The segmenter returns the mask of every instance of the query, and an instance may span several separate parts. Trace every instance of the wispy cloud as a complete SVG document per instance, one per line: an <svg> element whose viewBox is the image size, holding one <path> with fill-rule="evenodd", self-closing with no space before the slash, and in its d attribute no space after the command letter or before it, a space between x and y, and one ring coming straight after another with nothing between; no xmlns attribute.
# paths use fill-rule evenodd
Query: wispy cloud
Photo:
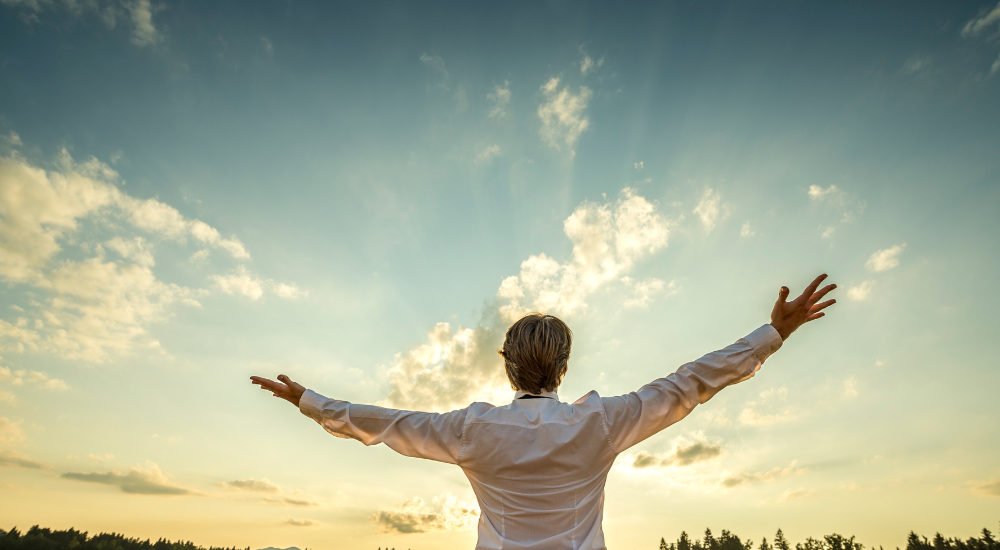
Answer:
<svg viewBox="0 0 1000 550"><path fill-rule="evenodd" d="M493 118L502 118L507 116L512 96L508 81L504 81L503 85L495 85L492 91L487 94L487 98L490 103L490 108L488 115Z"/></svg>
<svg viewBox="0 0 1000 550"><path fill-rule="evenodd" d="M449 90L448 82L449 76L444 60L439 56L422 53L419 59L427 66L438 73L441 78L440 82L435 86L445 90Z"/></svg>
<svg viewBox="0 0 1000 550"><path fill-rule="evenodd" d="M540 133L542 141L556 150L567 150L570 155L575 155L574 147L581 134L589 128L590 120L585 114L592 93L590 89L584 86L580 87L578 93L573 94L568 86L560 86L560 78L552 76L541 88L544 100L538 107L537 113L542 123Z"/></svg>
<svg viewBox="0 0 1000 550"><path fill-rule="evenodd" d="M873 272L883 272L894 268L899 265L899 256L907 245L905 244L895 245L887 249L879 250L872 254L866 262L866 267Z"/></svg>
<svg viewBox="0 0 1000 550"><path fill-rule="evenodd" d="M270 493L275 493L280 492L280 488L276 485L265 478L258 479L235 480L228 482L223 482L216 484L224 488L242 491Z"/></svg>
<svg viewBox="0 0 1000 550"><path fill-rule="evenodd" d="M1000 31L1000 3L988 11L984 10L976 17L968 21L961 31L962 37L971 37L979 35L991 27L996 25Z"/></svg>
<svg viewBox="0 0 1000 550"><path fill-rule="evenodd" d="M583 55L583 57L580 63L581 74L586 75L593 72L603 66L605 60L604 57L600 57L599 59L595 60L588 55L581 46L580 50Z"/></svg>
<svg viewBox="0 0 1000 550"><path fill-rule="evenodd" d="M379 511L373 514L372 519L379 533L415 534L436 531L453 531L474 528L480 513L477 504L461 501L449 494L439 497L435 497L432 503L428 504L418 497L407 500L399 509Z"/></svg>
<svg viewBox="0 0 1000 550"><path fill-rule="evenodd" d="M624 464L633 469L659 468L666 467L682 467L691 465L695 463L709 460L719 457L722 452L722 444L709 442L704 434L698 433L691 438L679 437L674 440L672 447L669 451L662 453L652 453L645 451L640 451L632 455L625 456Z"/></svg>
<svg viewBox="0 0 1000 550"><path fill-rule="evenodd" d="M833 210L839 214L841 223L849 223L853 221L863 213L867 206L866 202L856 198L837 186L832 184L825 188L819 185L813 184L806 190L812 204L823 205L828 208Z"/></svg>
<svg viewBox="0 0 1000 550"><path fill-rule="evenodd" d="M749 220L742 225L740 233L740 238L748 238L752 237L756 235L756 231L752 229L752 227Z"/></svg>
<svg viewBox="0 0 1000 550"><path fill-rule="evenodd" d="M796 467L796 461L792 461L790 465L784 468L776 467L771 470L751 473L752 472L741 472L725 475L720 481L720 485L726 488L730 488L754 484L771 481L781 478L802 474L808 471L806 468L800 468Z"/></svg>
<svg viewBox="0 0 1000 550"><path fill-rule="evenodd" d="M153 22L153 9L150 0L135 0L124 4L129 13L132 24L132 36L131 41L135 44L141 46L154 46L161 42L162 37Z"/></svg>
<svg viewBox="0 0 1000 550"><path fill-rule="evenodd" d="M621 280L625 285L631 287L633 291L633 295L625 300L623 304L625 308L646 308L653 301L654 297L659 296L669 297L675 294L679 291L676 281L671 281L667 283L661 279L651 278L640 281L633 282L632 278L625 276Z"/></svg>
<svg viewBox="0 0 1000 550"><path fill-rule="evenodd" d="M501 155L501 149L499 145L494 144L482 148L477 154L475 160L476 164L488 164L494 158Z"/></svg>
<svg viewBox="0 0 1000 550"><path fill-rule="evenodd" d="M154 495L184 495L195 494L195 492L172 483L167 476L162 473L158 465L148 460L144 467L133 467L123 474L117 471L102 473L94 472L90 473L70 472L64 473L61 477L67 479L116 486L124 493Z"/></svg>
<svg viewBox="0 0 1000 550"><path fill-rule="evenodd" d="M709 188L704 193L701 199L692 212L697 215L706 233L710 232L720 220L725 218L728 214L728 210L722 203L720 194Z"/></svg>
<svg viewBox="0 0 1000 550"><path fill-rule="evenodd" d="M863 301L867 299L875 285L875 281L867 280L849 287L847 293L847 299L854 301Z"/></svg>
<svg viewBox="0 0 1000 550"><path fill-rule="evenodd" d="M163 42L163 35L156 27L153 17L158 8L153 6L149 0L99 0L75 1L33 0L2 0L2 4L20 10L21 18L30 25L40 22L43 12L48 11L79 18L93 14L110 30L115 28L121 20L131 25L130 42L141 47L151 47Z"/></svg>
<svg viewBox="0 0 1000 550"><path fill-rule="evenodd" d="M12 386L33 385L44 389L61 391L66 390L70 387L63 380L56 378L52 378L45 373L38 371L31 371L23 369L12 370L6 367L0 366L0 380L6 385Z"/></svg>
<svg viewBox="0 0 1000 550"><path fill-rule="evenodd" d="M758 400L747 402L739 414L739 419L743 424L757 426L768 425L793 419L793 409L787 405L787 388L781 387L768 389L760 393Z"/></svg>
<svg viewBox="0 0 1000 550"><path fill-rule="evenodd" d="M973 484L973 491L981 495L993 497L1000 497L1000 480L990 480L985 482Z"/></svg>
<svg viewBox="0 0 1000 550"><path fill-rule="evenodd" d="M844 381L843 388L843 394L845 398L852 399L859 395L859 387L857 379L853 377L849 377Z"/></svg>
<svg viewBox="0 0 1000 550"><path fill-rule="evenodd" d="M320 525L320 523L311 519L287 517L283 516L281 519L284 524L292 526L301 527L307 527Z"/></svg>

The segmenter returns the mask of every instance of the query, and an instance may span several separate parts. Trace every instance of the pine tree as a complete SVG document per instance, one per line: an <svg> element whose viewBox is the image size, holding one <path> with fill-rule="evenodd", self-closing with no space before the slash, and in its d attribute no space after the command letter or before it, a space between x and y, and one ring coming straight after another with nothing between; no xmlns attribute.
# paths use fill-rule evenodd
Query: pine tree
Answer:
<svg viewBox="0 0 1000 550"><path fill-rule="evenodd" d="M709 528L706 528L705 537L702 543L704 550L719 550L718 544Z"/></svg>
<svg viewBox="0 0 1000 550"><path fill-rule="evenodd" d="M759 548L759 550L771 550L771 548L768 544L766 537L763 537L761 541Z"/></svg>
<svg viewBox="0 0 1000 550"><path fill-rule="evenodd" d="M683 530L677 542L676 550L692 550L692 546L688 534Z"/></svg>
<svg viewBox="0 0 1000 550"><path fill-rule="evenodd" d="M669 550L669 548L664 538L661 537L660 545L659 546L659 550Z"/></svg>
<svg viewBox="0 0 1000 550"><path fill-rule="evenodd" d="M775 535L774 540L773 546L774 550L790 550L790 546L781 529L779 528Z"/></svg>

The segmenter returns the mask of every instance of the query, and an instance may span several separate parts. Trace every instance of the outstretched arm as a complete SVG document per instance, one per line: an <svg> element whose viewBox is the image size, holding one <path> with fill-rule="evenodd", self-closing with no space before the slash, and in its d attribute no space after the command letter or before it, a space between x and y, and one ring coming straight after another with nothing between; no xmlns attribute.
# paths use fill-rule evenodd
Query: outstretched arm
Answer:
<svg viewBox="0 0 1000 550"><path fill-rule="evenodd" d="M616 397L602 398L609 425L609 436L613 449L619 453L687 416L697 405L707 401L725 387L751 378L769 355L776 351L790 334L802 325L823 316L822 310L833 304L834 300L819 302L836 285L829 285L818 291L819 284L827 277L822 274L812 282L798 298L788 302L788 287L782 287L772 312L770 325L764 325L726 348L708 354L695 361L685 364L672 374L654 381L631 393Z"/></svg>
<svg viewBox="0 0 1000 550"><path fill-rule="evenodd" d="M383 443L403 455L457 464L461 451L461 435L468 408L441 414L392 409L375 406L353 404L345 401L326 398L293 381L285 375L279 375L277 381L255 376L251 377L252 383L297 406L301 412L316 421L329 433L338 437L355 439L367 445Z"/></svg>

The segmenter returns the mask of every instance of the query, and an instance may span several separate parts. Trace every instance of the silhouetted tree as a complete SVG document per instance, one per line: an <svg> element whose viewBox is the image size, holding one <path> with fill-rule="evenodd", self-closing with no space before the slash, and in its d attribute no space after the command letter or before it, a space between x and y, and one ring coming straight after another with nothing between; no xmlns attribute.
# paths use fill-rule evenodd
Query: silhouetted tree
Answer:
<svg viewBox="0 0 1000 550"><path fill-rule="evenodd" d="M790 550L790 545L783 533L780 527L776 532L773 545L775 550Z"/></svg>

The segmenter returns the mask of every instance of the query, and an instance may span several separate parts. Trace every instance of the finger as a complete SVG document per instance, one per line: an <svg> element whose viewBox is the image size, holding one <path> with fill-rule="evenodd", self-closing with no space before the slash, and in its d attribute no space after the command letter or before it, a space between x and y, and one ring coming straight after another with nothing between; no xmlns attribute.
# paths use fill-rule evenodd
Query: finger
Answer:
<svg viewBox="0 0 1000 550"><path fill-rule="evenodd" d="M816 290L821 282L827 277L827 274L820 274L813 282L808 285L804 291L801 296L807 298L813 294Z"/></svg>
<svg viewBox="0 0 1000 550"><path fill-rule="evenodd" d="M830 284L823 288L812 294L810 298L810 303L816 303L821 299L828 293L838 287L836 284Z"/></svg>
<svg viewBox="0 0 1000 550"><path fill-rule="evenodd" d="M803 322L809 322L813 320L818 319L826 315L822 312L818 312L820 313L815 313L807 317L805 321Z"/></svg>
<svg viewBox="0 0 1000 550"><path fill-rule="evenodd" d="M809 310L810 314L818 312L836 303L836 300L831 299L831 300L826 301L819 304L813 305Z"/></svg>

